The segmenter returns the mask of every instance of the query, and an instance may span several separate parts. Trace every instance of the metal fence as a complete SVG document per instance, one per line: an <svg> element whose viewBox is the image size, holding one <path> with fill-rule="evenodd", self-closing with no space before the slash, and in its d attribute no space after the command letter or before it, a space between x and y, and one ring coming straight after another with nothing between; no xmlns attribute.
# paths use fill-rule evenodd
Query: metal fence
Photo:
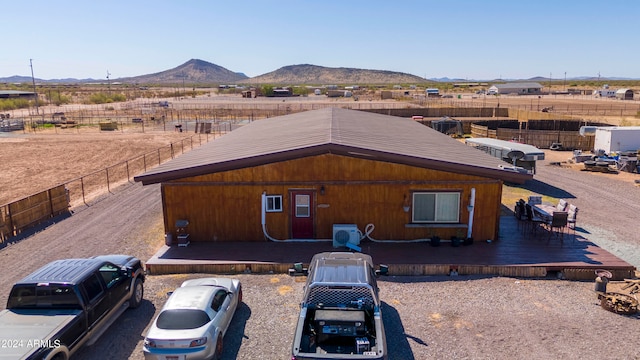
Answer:
<svg viewBox="0 0 640 360"><path fill-rule="evenodd" d="M204 134L197 134L147 153L72 180L11 203L0 205L0 248L4 246L7 240L36 225L40 224L66 212L90 205L98 201L104 196L117 191L123 185L133 182L133 177L214 139L225 133L206 133Z"/></svg>

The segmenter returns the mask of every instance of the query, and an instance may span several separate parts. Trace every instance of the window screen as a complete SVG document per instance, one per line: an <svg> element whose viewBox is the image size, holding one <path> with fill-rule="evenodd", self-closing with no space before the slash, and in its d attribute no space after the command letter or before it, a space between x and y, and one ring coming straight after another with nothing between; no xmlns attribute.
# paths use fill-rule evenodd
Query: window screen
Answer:
<svg viewBox="0 0 640 360"><path fill-rule="evenodd" d="M296 195L295 198L296 213L296 217L309 217L310 215L310 196L308 195Z"/></svg>
<svg viewBox="0 0 640 360"><path fill-rule="evenodd" d="M436 223L457 223L459 220L460 193L456 192L417 192L413 194L413 210L412 221L420 223L431 222Z"/></svg>

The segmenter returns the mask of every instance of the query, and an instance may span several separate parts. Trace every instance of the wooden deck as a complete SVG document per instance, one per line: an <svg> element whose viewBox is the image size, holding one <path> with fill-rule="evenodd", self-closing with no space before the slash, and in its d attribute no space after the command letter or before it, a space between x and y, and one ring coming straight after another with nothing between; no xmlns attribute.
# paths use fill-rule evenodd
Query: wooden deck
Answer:
<svg viewBox="0 0 640 360"><path fill-rule="evenodd" d="M594 280L596 268L611 271L614 280L634 277L635 267L611 254L587 239L579 227L576 232L565 233L563 240L552 238L549 242L545 231L538 231L537 236L526 236L518 226L518 220L513 216L501 216L500 237L497 241L489 242L476 240L472 245L455 247L444 240L440 246L434 247L427 242L417 243L383 243L364 240L360 244L363 252L371 255L375 263L389 265L389 275L448 275L453 271L460 275L482 274L521 277L544 277L550 275L562 275L564 279L579 280ZM187 247L165 246L145 264L149 274L196 273L286 273L295 262L308 263L315 253L327 251L345 251L340 249L334 249L330 241L304 243L298 242L264 242L215 243L192 243Z"/></svg>

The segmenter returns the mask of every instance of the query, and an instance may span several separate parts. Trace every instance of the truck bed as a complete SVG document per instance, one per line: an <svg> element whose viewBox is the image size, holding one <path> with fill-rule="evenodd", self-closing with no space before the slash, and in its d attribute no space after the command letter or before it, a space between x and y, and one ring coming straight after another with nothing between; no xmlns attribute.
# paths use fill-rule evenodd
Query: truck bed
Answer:
<svg viewBox="0 0 640 360"><path fill-rule="evenodd" d="M51 342L47 343L47 340L57 333L78 316L82 310L66 310L62 309L48 310L37 309L31 310L20 310L4 310L0 312L0 352L2 356L11 359L21 359L27 356L35 350L45 345L55 346L55 343Z"/></svg>
<svg viewBox="0 0 640 360"><path fill-rule="evenodd" d="M321 358L325 356L329 357L339 354L355 359L362 358L375 358L377 354L377 337L375 320L370 312L363 310L333 309L308 309L304 314L304 325L301 326L302 332L296 339L300 339L299 351L296 355L300 358L305 358L305 356Z"/></svg>

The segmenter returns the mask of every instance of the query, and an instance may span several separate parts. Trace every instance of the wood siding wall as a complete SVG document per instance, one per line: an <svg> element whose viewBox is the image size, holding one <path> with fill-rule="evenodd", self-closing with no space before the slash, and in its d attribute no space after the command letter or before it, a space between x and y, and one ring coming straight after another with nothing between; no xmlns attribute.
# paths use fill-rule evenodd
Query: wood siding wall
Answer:
<svg viewBox="0 0 640 360"><path fill-rule="evenodd" d="M476 188L476 202L473 231L474 239L497 239L502 187L502 181L460 174L455 174L397 164L327 154L312 157L189 178L162 184L163 207L166 232L175 234L175 220L184 219L189 221L188 231L191 241L265 241L261 224L261 197L263 192L269 195L283 195L283 212L266 213L266 225L269 235L277 239L289 239L291 234L289 191L299 189L313 190L314 194L315 239L332 239L332 224L356 224L362 232L369 223L376 225L370 236L378 240L404 240L429 238L434 234L446 239L454 235L466 236L466 227L441 227L407 226L411 221L411 211L403 212L405 194L410 200L412 191L446 190L461 192L460 224L467 224L469 214L467 210L471 189Z"/></svg>

